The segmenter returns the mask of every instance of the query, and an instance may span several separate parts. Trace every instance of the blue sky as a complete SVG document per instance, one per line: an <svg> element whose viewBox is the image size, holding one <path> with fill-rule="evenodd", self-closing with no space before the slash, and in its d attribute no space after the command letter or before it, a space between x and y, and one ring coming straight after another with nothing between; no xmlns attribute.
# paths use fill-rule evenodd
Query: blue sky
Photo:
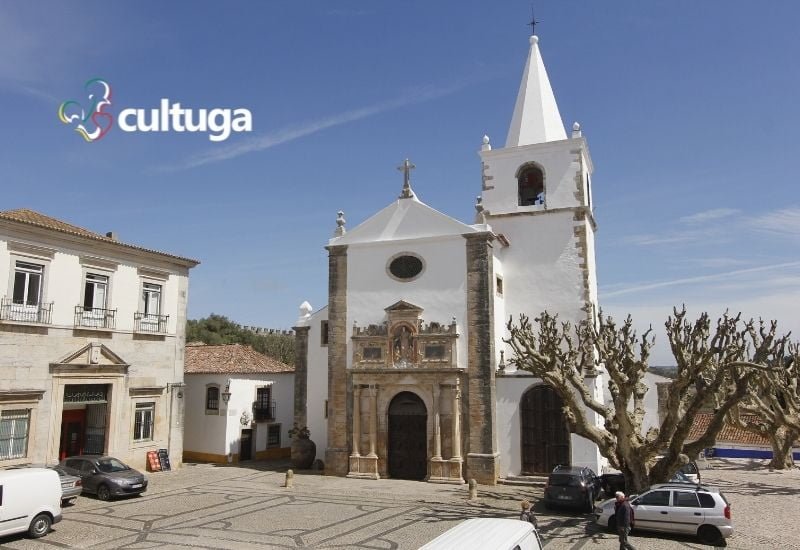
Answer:
<svg viewBox="0 0 800 550"><path fill-rule="evenodd" d="M413 187L424 202L462 221L471 221L480 184L479 147L485 133L497 147L504 142L528 47L530 4L522 1L168 2L46 2L36 0L0 3L0 99L6 110L0 148L1 209L29 208L99 232L114 230L125 241L200 259L203 263L190 274L190 317L219 313L243 323L280 328L292 326L303 299L320 308L327 300L326 244L341 208L351 228L394 199L403 183L395 167L407 156L416 164ZM565 125L581 122L593 155L598 275L602 307L616 317L631 312L640 326L655 325L659 344L652 362L669 365L662 325L672 305L686 303L691 313L707 310L716 317L726 309L779 320L782 327L800 334L800 196L797 173L800 72L797 68L796 22L800 16L800 4L792 0L569 1L537 1L540 45ZM214 144L203 134L112 132L89 145L56 119L59 103L80 97L85 80L104 77L113 87L114 112L125 107L155 108L162 96L192 107L250 108L254 130Z"/></svg>

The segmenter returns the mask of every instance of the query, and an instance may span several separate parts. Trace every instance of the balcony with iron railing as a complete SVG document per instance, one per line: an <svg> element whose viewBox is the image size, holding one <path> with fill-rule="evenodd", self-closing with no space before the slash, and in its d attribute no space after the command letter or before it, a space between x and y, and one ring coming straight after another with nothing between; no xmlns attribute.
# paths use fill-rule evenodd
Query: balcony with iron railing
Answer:
<svg viewBox="0 0 800 550"><path fill-rule="evenodd" d="M264 421L271 421L275 420L276 406L276 402L272 400L266 403L261 403L257 401L253 403L253 417L255 422Z"/></svg>
<svg viewBox="0 0 800 550"><path fill-rule="evenodd" d="M74 326L77 328L102 329L115 329L116 309L94 308L88 308L79 305L75 307Z"/></svg>
<svg viewBox="0 0 800 550"><path fill-rule="evenodd" d="M140 333L166 333L167 330L169 315L159 315L137 312L134 315L134 331Z"/></svg>
<svg viewBox="0 0 800 550"><path fill-rule="evenodd" d="M34 304L16 303L12 300L4 297L0 302L0 321L7 321L23 323L42 324L50 324L53 305L54 302Z"/></svg>

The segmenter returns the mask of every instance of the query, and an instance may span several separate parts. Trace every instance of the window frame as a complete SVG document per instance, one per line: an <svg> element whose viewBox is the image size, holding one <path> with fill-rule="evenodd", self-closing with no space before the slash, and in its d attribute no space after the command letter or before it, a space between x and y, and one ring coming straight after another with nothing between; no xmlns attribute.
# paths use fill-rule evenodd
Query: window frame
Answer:
<svg viewBox="0 0 800 550"><path fill-rule="evenodd" d="M329 320L320 320L320 346L328 346L330 337L329 326Z"/></svg>
<svg viewBox="0 0 800 550"><path fill-rule="evenodd" d="M90 311L98 309L107 310L111 309L109 306L110 298L111 278L110 274L99 273L93 269L87 269L84 273L82 281L81 306L84 311ZM87 307L86 302L87 290L87 286L90 282L90 279L94 283L94 278L100 279L101 278L105 279L105 287L103 304L101 308L95 304L95 300L97 292L97 285L103 282L98 280L93 286L92 301L92 305Z"/></svg>
<svg viewBox="0 0 800 550"><path fill-rule="evenodd" d="M414 252L408 251L402 251L391 256L386 262L385 269L386 274L392 279L398 282L407 283L415 281L421 278L426 271L427 265L425 259L420 255ZM391 270L391 265L398 259L406 256L416 258L421 264L420 270L412 276L407 278L402 278L395 275Z"/></svg>
<svg viewBox="0 0 800 550"><path fill-rule="evenodd" d="M32 408L9 408L0 410L0 434L4 434L3 425L9 421L10 428L7 440L8 442L8 452L4 455L0 455L0 462L10 461L27 458L31 435L31 428ZM18 420L25 420L25 432L23 437L16 436L16 428ZM13 442L23 440L23 449L17 453L13 452L15 446ZM5 436L0 436L0 440L5 439ZM0 445L1 450L3 445ZM17 413L15 417L14 413Z"/></svg>
<svg viewBox="0 0 800 550"><path fill-rule="evenodd" d="M140 310L145 317L150 316L160 317L163 307L164 285L160 282L156 282L144 279L141 281L140 298ZM149 303L148 296L157 293L158 296L156 312L149 311ZM157 287L157 291L147 288L148 286L153 287Z"/></svg>
<svg viewBox="0 0 800 550"><path fill-rule="evenodd" d="M520 166L517 170L515 177L517 185L517 205L521 207L546 207L547 188L546 183L546 172L543 166L535 162L526 162ZM531 169L537 170L541 175L541 192L536 195L531 203L523 203L522 191L523 187L522 177ZM536 203L536 199L541 194L541 201ZM534 187L527 185L524 187Z"/></svg>
<svg viewBox="0 0 800 550"><path fill-rule="evenodd" d="M220 403L221 397L220 384L213 383L215 384L207 384L204 396L204 401L205 413L208 415L219 415L220 409ZM216 390L216 407L214 408L209 407L209 404L211 404L211 400L209 398L209 394L211 390Z"/></svg>
<svg viewBox="0 0 800 550"><path fill-rule="evenodd" d="M134 402L134 412L133 416L134 420L131 434L134 442L155 441L155 421L156 401L142 401L140 402ZM140 415L144 415L149 411L149 421L146 421L146 416L140 419Z"/></svg>
<svg viewBox="0 0 800 550"><path fill-rule="evenodd" d="M281 444L282 436L281 438L282 430L282 425L278 423L272 423L267 426L266 443L266 449L281 448ZM273 444L270 443L271 439L271 433L273 430L277 431L277 443Z"/></svg>

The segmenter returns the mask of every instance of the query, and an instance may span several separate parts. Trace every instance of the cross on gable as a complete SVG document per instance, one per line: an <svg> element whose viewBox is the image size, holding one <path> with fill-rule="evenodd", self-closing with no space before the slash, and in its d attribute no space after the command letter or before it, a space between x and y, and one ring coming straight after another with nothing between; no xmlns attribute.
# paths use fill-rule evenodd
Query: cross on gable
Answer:
<svg viewBox="0 0 800 550"><path fill-rule="evenodd" d="M410 172L417 167L406 158L401 166L396 167L398 170L403 172L404 176L404 180L403 189L400 198L410 198L414 196L413 192L410 186Z"/></svg>

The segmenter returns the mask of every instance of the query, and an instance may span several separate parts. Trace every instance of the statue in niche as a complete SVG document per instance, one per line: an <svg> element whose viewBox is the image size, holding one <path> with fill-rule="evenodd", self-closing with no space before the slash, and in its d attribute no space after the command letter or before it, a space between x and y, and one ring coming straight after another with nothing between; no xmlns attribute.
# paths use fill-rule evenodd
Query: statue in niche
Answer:
<svg viewBox="0 0 800 550"><path fill-rule="evenodd" d="M413 349L412 334L408 327L403 325L396 330L393 339L393 360L395 365L405 366L413 361Z"/></svg>

